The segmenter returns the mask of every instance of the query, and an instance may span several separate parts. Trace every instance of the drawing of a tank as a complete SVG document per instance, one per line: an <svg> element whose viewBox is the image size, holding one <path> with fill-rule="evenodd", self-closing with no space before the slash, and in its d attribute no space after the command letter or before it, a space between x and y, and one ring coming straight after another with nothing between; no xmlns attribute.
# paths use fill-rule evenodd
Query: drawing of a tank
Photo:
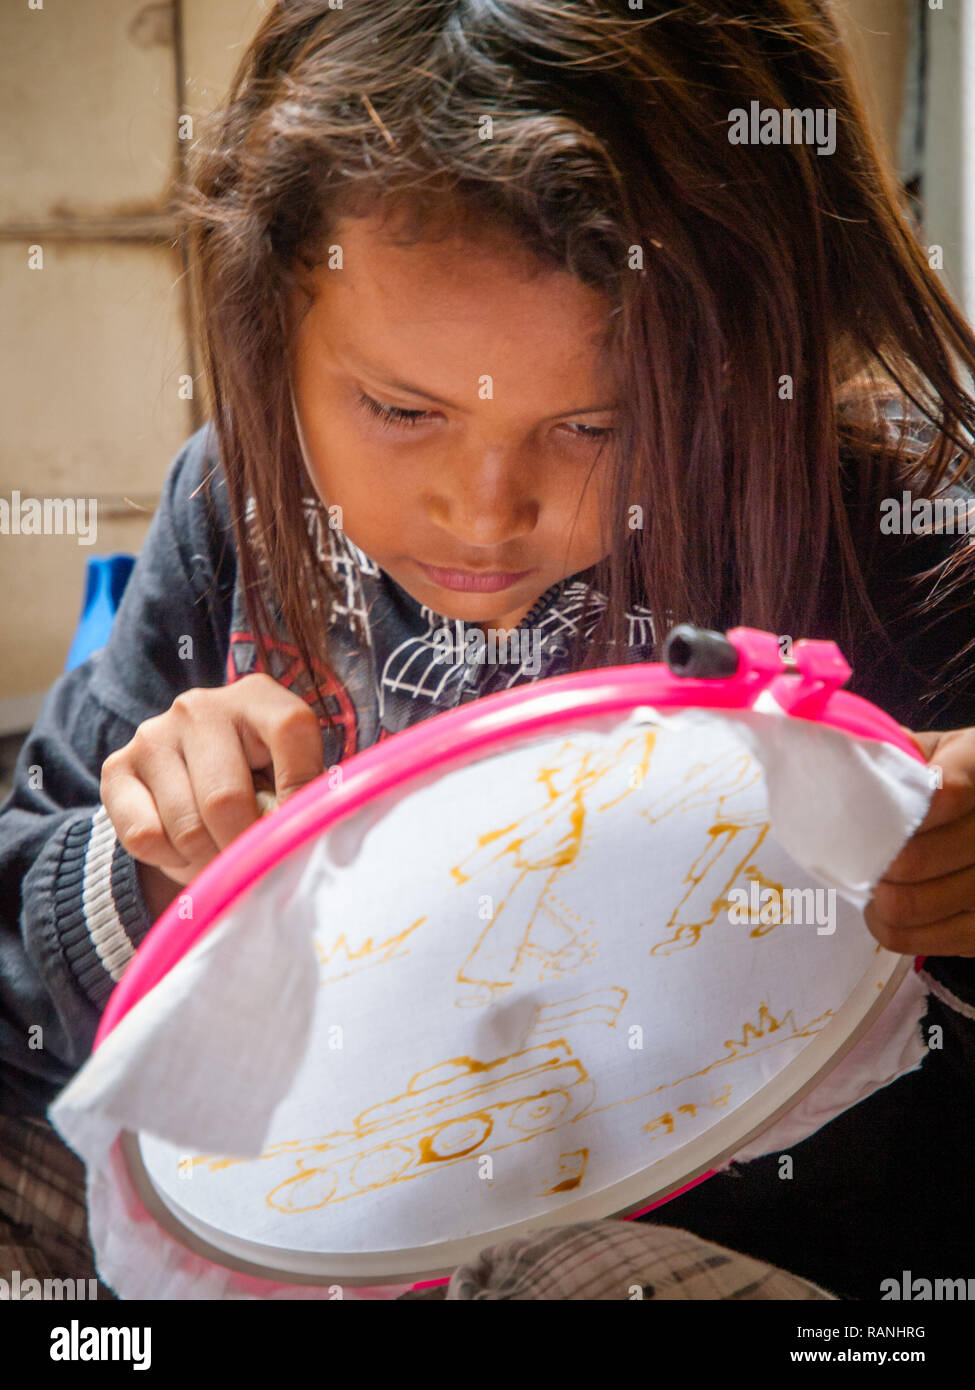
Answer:
<svg viewBox="0 0 975 1390"><path fill-rule="evenodd" d="M286 1213L306 1212L430 1172L474 1154L486 1146L490 1152L558 1128L583 1114L595 1098L595 1084L563 1038L484 1063L462 1055L416 1073L404 1093L370 1107L358 1114L352 1130L335 1132L313 1141L292 1141L270 1147L257 1162L291 1170L267 1195L269 1206Z"/></svg>

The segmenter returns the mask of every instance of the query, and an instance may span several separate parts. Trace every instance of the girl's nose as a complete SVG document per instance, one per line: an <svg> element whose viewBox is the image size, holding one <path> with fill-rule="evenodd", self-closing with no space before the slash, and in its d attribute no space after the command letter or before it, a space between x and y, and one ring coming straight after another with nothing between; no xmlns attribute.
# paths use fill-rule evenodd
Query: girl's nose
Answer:
<svg viewBox="0 0 975 1390"><path fill-rule="evenodd" d="M537 524L540 508L539 501L530 485L524 459L495 448L481 451L476 456L467 450L441 465L429 491L428 514L434 523L451 534L459 542L476 546L498 546L530 534Z"/></svg>

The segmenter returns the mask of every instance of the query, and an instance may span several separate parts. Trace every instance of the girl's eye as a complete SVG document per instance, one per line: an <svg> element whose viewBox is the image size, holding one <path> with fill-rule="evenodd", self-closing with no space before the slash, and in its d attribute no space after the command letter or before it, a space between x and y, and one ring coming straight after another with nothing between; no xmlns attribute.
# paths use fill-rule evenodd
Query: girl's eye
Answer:
<svg viewBox="0 0 975 1390"><path fill-rule="evenodd" d="M385 426L398 425L413 426L430 417L434 412L402 409L376 400L359 389L358 394L358 402L360 406ZM584 443L601 442L616 432L610 428L589 426L574 423L567 426L577 440Z"/></svg>
<svg viewBox="0 0 975 1390"><path fill-rule="evenodd" d="M360 390L358 394L359 405L385 425L398 424L415 425L428 416L431 412L407 410L377 401Z"/></svg>
<svg viewBox="0 0 975 1390"><path fill-rule="evenodd" d="M608 438L614 433L613 429L606 427L595 427L578 424L570 424L568 429L578 432L575 436L583 442L600 442Z"/></svg>

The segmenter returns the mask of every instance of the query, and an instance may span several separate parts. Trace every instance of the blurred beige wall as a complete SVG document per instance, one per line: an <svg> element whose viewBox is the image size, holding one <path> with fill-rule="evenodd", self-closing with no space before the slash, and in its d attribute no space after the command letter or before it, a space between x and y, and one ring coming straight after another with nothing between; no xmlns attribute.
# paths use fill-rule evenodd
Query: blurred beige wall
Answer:
<svg viewBox="0 0 975 1390"><path fill-rule="evenodd" d="M858 77L876 128L886 139L887 151L895 165L908 57L911 13L925 0L838 0L837 12L850 40Z"/></svg>
<svg viewBox="0 0 975 1390"><path fill-rule="evenodd" d="M167 208L172 182L180 167L179 117L200 115L217 104L269 0L42 0L42 9L29 8L30 0L2 0L0 10L0 276L5 314L0 379L3 427L0 443L0 497L95 497L98 501L98 542L86 548L72 536L0 535L0 644L0 733L30 724L41 693L60 672L79 614L89 554L138 550L170 461L203 417L198 367L190 341L183 264ZM910 0L842 0L879 123L896 149Z"/></svg>

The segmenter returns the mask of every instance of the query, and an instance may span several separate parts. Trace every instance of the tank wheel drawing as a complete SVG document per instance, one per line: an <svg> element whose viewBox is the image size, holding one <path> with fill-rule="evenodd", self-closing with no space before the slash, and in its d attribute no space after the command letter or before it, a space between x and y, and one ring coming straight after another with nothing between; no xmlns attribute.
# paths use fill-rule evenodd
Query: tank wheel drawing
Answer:
<svg viewBox="0 0 975 1390"><path fill-rule="evenodd" d="M363 1190L384 1185L406 1169L413 1161L415 1156L413 1150L402 1145L387 1145L359 1157L350 1171L349 1180L353 1186Z"/></svg>
<svg viewBox="0 0 975 1390"><path fill-rule="evenodd" d="M448 1123L430 1137L428 1144L429 1157L442 1159L458 1157L477 1149L491 1132L493 1125L491 1119L487 1116L475 1114Z"/></svg>
<svg viewBox="0 0 975 1390"><path fill-rule="evenodd" d="M268 1204L278 1210L289 1214L313 1210L326 1204L334 1194L338 1185L338 1175L330 1169L313 1169L301 1172L279 1184L267 1197Z"/></svg>
<svg viewBox="0 0 975 1390"><path fill-rule="evenodd" d="M562 1116L571 1103L571 1098L567 1091L559 1090L524 1101L515 1108L509 1121L509 1128L522 1132L528 1133L549 1127Z"/></svg>

